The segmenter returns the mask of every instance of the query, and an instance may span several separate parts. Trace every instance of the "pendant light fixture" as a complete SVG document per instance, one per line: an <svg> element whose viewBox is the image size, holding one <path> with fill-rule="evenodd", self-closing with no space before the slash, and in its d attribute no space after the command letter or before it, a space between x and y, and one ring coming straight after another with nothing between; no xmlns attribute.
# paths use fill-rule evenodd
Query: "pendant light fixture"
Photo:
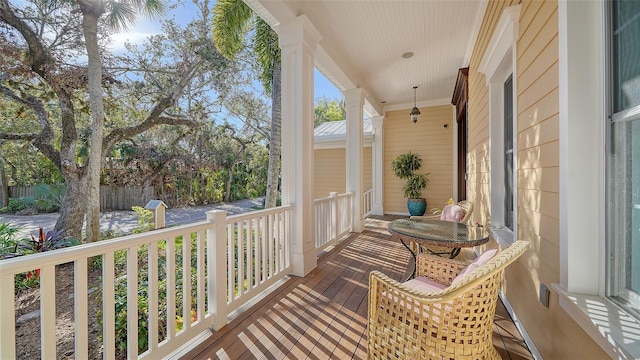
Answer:
<svg viewBox="0 0 640 360"><path fill-rule="evenodd" d="M416 88L417 90L418 86L413 86L414 92L414 106L409 115L413 123L417 123L419 115L421 114L416 104Z"/></svg>

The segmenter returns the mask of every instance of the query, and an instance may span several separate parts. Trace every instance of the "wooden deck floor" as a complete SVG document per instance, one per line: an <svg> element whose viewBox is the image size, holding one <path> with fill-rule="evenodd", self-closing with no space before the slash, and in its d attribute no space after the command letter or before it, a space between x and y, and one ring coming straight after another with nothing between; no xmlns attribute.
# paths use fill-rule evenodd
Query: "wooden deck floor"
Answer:
<svg viewBox="0 0 640 360"><path fill-rule="evenodd" d="M345 240L333 250L318 258L318 267L304 278L294 277L188 353L182 359L366 359L367 339L366 335L368 279L369 271L378 270L398 280L406 278L409 253L399 242L392 242L387 231L387 222L397 217L386 216L382 217L371 217L366 220L366 230L361 234L354 234ZM494 344L503 358L515 360L533 359L501 302L497 310L494 329Z"/></svg>

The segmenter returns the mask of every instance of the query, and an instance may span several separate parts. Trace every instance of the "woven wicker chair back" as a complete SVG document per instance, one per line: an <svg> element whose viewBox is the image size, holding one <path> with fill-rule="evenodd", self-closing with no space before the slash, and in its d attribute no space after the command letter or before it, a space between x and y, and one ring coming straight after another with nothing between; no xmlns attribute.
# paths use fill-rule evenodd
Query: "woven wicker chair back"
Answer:
<svg viewBox="0 0 640 360"><path fill-rule="evenodd" d="M377 271L370 272L369 283L368 334L368 359L443 359L458 360L501 359L492 342L492 329L500 285L505 267L514 261L525 252L528 242L518 241L496 255L485 264L463 276L460 281L436 293L420 293L396 281ZM444 284L449 284L466 264L459 261L426 254L419 254L417 262L417 276L425 276Z"/></svg>

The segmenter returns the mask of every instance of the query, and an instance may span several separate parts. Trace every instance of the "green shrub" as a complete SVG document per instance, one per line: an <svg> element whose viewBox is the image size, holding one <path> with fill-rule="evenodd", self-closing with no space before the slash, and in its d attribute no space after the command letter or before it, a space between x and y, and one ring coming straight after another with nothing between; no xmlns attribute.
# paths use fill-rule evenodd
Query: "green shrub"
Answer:
<svg viewBox="0 0 640 360"><path fill-rule="evenodd" d="M114 257L116 278L115 287L115 325L116 347L123 355L127 348L127 280L126 268L127 258L126 249L115 253ZM138 263L138 297L137 304L138 312L137 316L138 322L138 352L142 353L148 349L149 316L148 291L149 278L148 273L148 245L139 246L137 253ZM159 311L158 322L159 341L166 339L167 322L166 277L166 241L161 241L158 245L158 266L159 272L157 280L158 290L158 307ZM182 250L183 238L179 237L175 239L176 257L176 284L175 288L176 304L176 330L182 329L183 269L181 265L183 257ZM197 280L196 233L191 238L192 244L191 265L192 309L196 302ZM102 339L102 310L98 310L99 335ZM198 316L192 310L192 318ZM101 264L101 261L97 261L93 264ZM102 298L99 293L96 298Z"/></svg>
<svg viewBox="0 0 640 360"><path fill-rule="evenodd" d="M16 274L14 284L15 290L23 290L35 288L39 287L39 279L40 269L36 269L25 273Z"/></svg>
<svg viewBox="0 0 640 360"><path fill-rule="evenodd" d="M150 231L154 229L153 216L153 212L149 210L139 206L133 206L132 209L138 216L138 225L133 231L134 234L144 233L145 232Z"/></svg>
<svg viewBox="0 0 640 360"><path fill-rule="evenodd" d="M20 198L10 198L7 207L0 208L0 212L5 213L15 213L30 207L34 207L35 203L35 198L29 197L24 197Z"/></svg>
<svg viewBox="0 0 640 360"><path fill-rule="evenodd" d="M19 256L17 251L18 243L16 236L18 229L6 223L2 223L0 226L0 260L17 256Z"/></svg>
<svg viewBox="0 0 640 360"><path fill-rule="evenodd" d="M53 230L45 233L40 227L38 239L31 234L30 238L25 238L15 241L14 250L10 256L21 256L39 253L72 246L79 245L79 241L70 237L62 236L63 230L55 231ZM39 279L40 269L35 269L21 274L17 274L15 278L15 287L20 290L39 286Z"/></svg>
<svg viewBox="0 0 640 360"><path fill-rule="evenodd" d="M64 199L66 195L66 184L62 183L54 184L48 184L40 183L42 184L37 184L34 188L38 199L34 201L38 209L48 212L58 211L62 206Z"/></svg>
<svg viewBox="0 0 640 360"><path fill-rule="evenodd" d="M81 244L78 240L68 237L63 236L63 230L56 231L52 230L45 233L43 229L39 227L39 235L36 239L32 234L30 239L23 240L19 243L19 247L29 253L38 253L73 246Z"/></svg>

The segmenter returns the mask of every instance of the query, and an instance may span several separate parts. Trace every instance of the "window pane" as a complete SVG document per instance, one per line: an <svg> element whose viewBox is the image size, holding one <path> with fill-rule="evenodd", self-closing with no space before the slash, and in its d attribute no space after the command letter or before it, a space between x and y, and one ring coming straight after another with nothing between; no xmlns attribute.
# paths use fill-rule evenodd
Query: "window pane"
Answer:
<svg viewBox="0 0 640 360"><path fill-rule="evenodd" d="M608 196L607 227L608 269L609 273L608 292L611 297L640 316L640 110L640 70L640 5L640 1L625 1L613 1L611 8L611 49L612 57L610 73L613 80L611 89L613 108L610 125L610 140L607 167Z"/></svg>
<svg viewBox="0 0 640 360"><path fill-rule="evenodd" d="M504 226L512 230L513 230L513 158L514 154L513 143L513 82L512 76L510 76L504 84L504 174L505 196L504 202L505 210L504 215L505 213Z"/></svg>
<svg viewBox="0 0 640 360"><path fill-rule="evenodd" d="M640 60L640 17L640 1L634 0L627 0L623 1L615 1L613 7L613 34L612 38L613 52L614 105L614 111L619 112L640 105Z"/></svg>
<svg viewBox="0 0 640 360"><path fill-rule="evenodd" d="M640 196L639 187L640 183L640 120L635 120L630 125L631 131L627 132L629 144L628 164L630 168L628 172L629 174L627 187L629 196L628 201L626 205L630 212L628 234L629 250L628 261L629 259L628 269L629 273L627 286L634 292L640 293Z"/></svg>
<svg viewBox="0 0 640 360"><path fill-rule="evenodd" d="M612 261L609 265L609 270L613 277L610 292L612 296L617 297L633 308L640 311L640 151L640 118L617 121L612 126L613 142L609 159L609 192L610 202L608 222L610 243L609 247L612 252Z"/></svg>

